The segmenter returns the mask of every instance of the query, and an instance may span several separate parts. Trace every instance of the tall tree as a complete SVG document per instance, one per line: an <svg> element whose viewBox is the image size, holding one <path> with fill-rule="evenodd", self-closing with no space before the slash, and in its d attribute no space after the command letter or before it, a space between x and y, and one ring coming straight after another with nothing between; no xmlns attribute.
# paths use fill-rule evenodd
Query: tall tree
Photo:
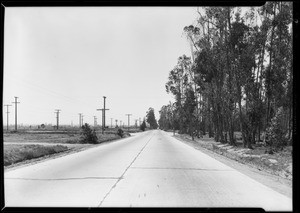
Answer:
<svg viewBox="0 0 300 213"><path fill-rule="evenodd" d="M263 7L247 9L243 14L241 8L221 7L214 7L204 8L204 13L198 10L199 17L196 25L189 25L183 29L191 45L193 61L185 56L179 58L177 65L169 74L169 80L166 84L167 93L171 92L175 97L173 113L178 119L180 133L191 133L191 129L200 127L204 133L207 125L210 136L214 135L214 140L235 145L234 131L241 131L244 147L252 148L252 144L261 139L261 131L265 132L275 119L277 128L282 128L286 138L291 139L292 125L292 87L293 81L292 54L292 14L293 6L291 2L267 2ZM196 105L192 110L188 107L189 103L194 107L194 97ZM268 134L276 134L277 131L268 131ZM276 120L273 116L280 117Z"/></svg>
<svg viewBox="0 0 300 213"><path fill-rule="evenodd" d="M150 107L147 112L146 119L146 120L150 125L150 129L157 129L158 125L155 117L154 110L154 109Z"/></svg>

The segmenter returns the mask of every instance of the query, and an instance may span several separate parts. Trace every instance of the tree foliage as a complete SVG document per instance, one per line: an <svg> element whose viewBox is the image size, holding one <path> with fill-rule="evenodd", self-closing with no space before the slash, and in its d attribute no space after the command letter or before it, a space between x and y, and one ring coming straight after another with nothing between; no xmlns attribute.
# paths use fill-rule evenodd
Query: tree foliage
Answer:
<svg viewBox="0 0 300 213"><path fill-rule="evenodd" d="M146 125L145 118L140 126L140 130L145 131L146 127Z"/></svg>
<svg viewBox="0 0 300 213"><path fill-rule="evenodd" d="M81 131L81 140L79 140L83 143L90 143L94 144L98 143L98 138L96 134L95 130L93 130L91 129L89 124L86 123L82 126Z"/></svg>
<svg viewBox="0 0 300 213"><path fill-rule="evenodd" d="M196 25L185 26L183 30L191 44L192 59L184 55L179 57L177 64L170 72L165 91L174 95L175 101L173 105L166 105L161 108L159 123L161 129L177 129L181 133L189 133L193 138L194 132L198 135L209 133L209 136L220 142L236 145L235 131L241 131L242 139L245 147L251 148L254 143L261 140L261 133L265 132L268 137L262 137L270 146L285 145L283 135L290 141L292 132L292 86L293 82L292 53L292 2L267 2L264 6L256 8L249 8L243 14L238 7L206 7L203 12L198 11L199 17Z"/></svg>
<svg viewBox="0 0 300 213"><path fill-rule="evenodd" d="M148 111L147 110L146 120L150 125L150 129L157 129L158 125L155 117L154 110L154 109L150 107Z"/></svg>

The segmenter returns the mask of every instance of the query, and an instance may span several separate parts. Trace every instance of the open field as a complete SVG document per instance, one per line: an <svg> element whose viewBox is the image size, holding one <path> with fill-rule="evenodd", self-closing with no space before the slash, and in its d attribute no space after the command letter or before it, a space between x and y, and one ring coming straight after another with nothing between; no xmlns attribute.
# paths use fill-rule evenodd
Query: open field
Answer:
<svg viewBox="0 0 300 213"><path fill-rule="evenodd" d="M97 144L83 144L79 141L81 136L79 130L73 130L75 129L67 131L44 131L38 130L34 131L30 130L24 131L26 130L15 132L4 132L3 136L4 144L4 166L8 166L13 164L32 159L49 156L56 153L65 152L70 150L77 151L81 150L85 148L91 147ZM110 129L109 133L107 130L104 135L100 131L96 131L98 139L98 144L102 143L105 142L120 139L121 137L115 133L117 132ZM127 133L125 137L130 136Z"/></svg>

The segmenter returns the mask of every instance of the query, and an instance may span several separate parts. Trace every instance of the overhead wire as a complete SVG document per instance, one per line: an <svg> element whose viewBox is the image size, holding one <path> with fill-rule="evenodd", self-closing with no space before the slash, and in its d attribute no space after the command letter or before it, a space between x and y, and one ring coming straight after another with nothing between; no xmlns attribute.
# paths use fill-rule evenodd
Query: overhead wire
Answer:
<svg viewBox="0 0 300 213"><path fill-rule="evenodd" d="M8 76L6 77L10 79L10 80L17 81L23 85L24 86L35 91L36 92L40 92L38 93L45 94L40 90L36 90L35 88L41 89L45 92L52 96L52 97L59 98L60 98L65 101L72 103L79 103L82 105L84 104L90 108L92 106L88 104L87 103L71 97L66 96L55 91L45 88L33 83L23 79L22 80L17 77L14 75L15 78L12 78Z"/></svg>

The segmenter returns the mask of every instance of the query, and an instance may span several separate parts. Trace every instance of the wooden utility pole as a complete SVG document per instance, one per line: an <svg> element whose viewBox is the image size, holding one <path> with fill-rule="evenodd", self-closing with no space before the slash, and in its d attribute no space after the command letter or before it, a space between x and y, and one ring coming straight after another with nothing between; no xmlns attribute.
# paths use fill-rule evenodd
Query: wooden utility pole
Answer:
<svg viewBox="0 0 300 213"><path fill-rule="evenodd" d="M59 129L59 112L62 110L56 109L56 112L53 113L56 113L57 117L56 115L57 121L57 129Z"/></svg>
<svg viewBox="0 0 300 213"><path fill-rule="evenodd" d="M130 116L133 114L126 114L128 117L128 133L129 131L130 120Z"/></svg>
<svg viewBox="0 0 300 213"><path fill-rule="evenodd" d="M81 122L81 117L82 113L79 113L79 127L80 129L82 125Z"/></svg>
<svg viewBox="0 0 300 213"><path fill-rule="evenodd" d="M96 127L97 123L97 118L98 117L94 116L94 127Z"/></svg>
<svg viewBox="0 0 300 213"><path fill-rule="evenodd" d="M15 97L15 102L11 102L14 103L15 103L15 129L17 132L17 104L21 102L17 102L18 97Z"/></svg>
<svg viewBox="0 0 300 213"><path fill-rule="evenodd" d="M9 110L9 106L13 106L11 105L7 105L9 104L5 105L3 105L7 107L7 113L6 111L7 115L7 130L9 130L9 112L10 114Z"/></svg>
<svg viewBox="0 0 300 213"><path fill-rule="evenodd" d="M96 110L99 111L101 110L102 114L102 134L104 134L105 126L105 111L108 110L110 110L105 108L105 102L106 98L107 97L103 96L104 100L104 105L102 109L98 109Z"/></svg>

